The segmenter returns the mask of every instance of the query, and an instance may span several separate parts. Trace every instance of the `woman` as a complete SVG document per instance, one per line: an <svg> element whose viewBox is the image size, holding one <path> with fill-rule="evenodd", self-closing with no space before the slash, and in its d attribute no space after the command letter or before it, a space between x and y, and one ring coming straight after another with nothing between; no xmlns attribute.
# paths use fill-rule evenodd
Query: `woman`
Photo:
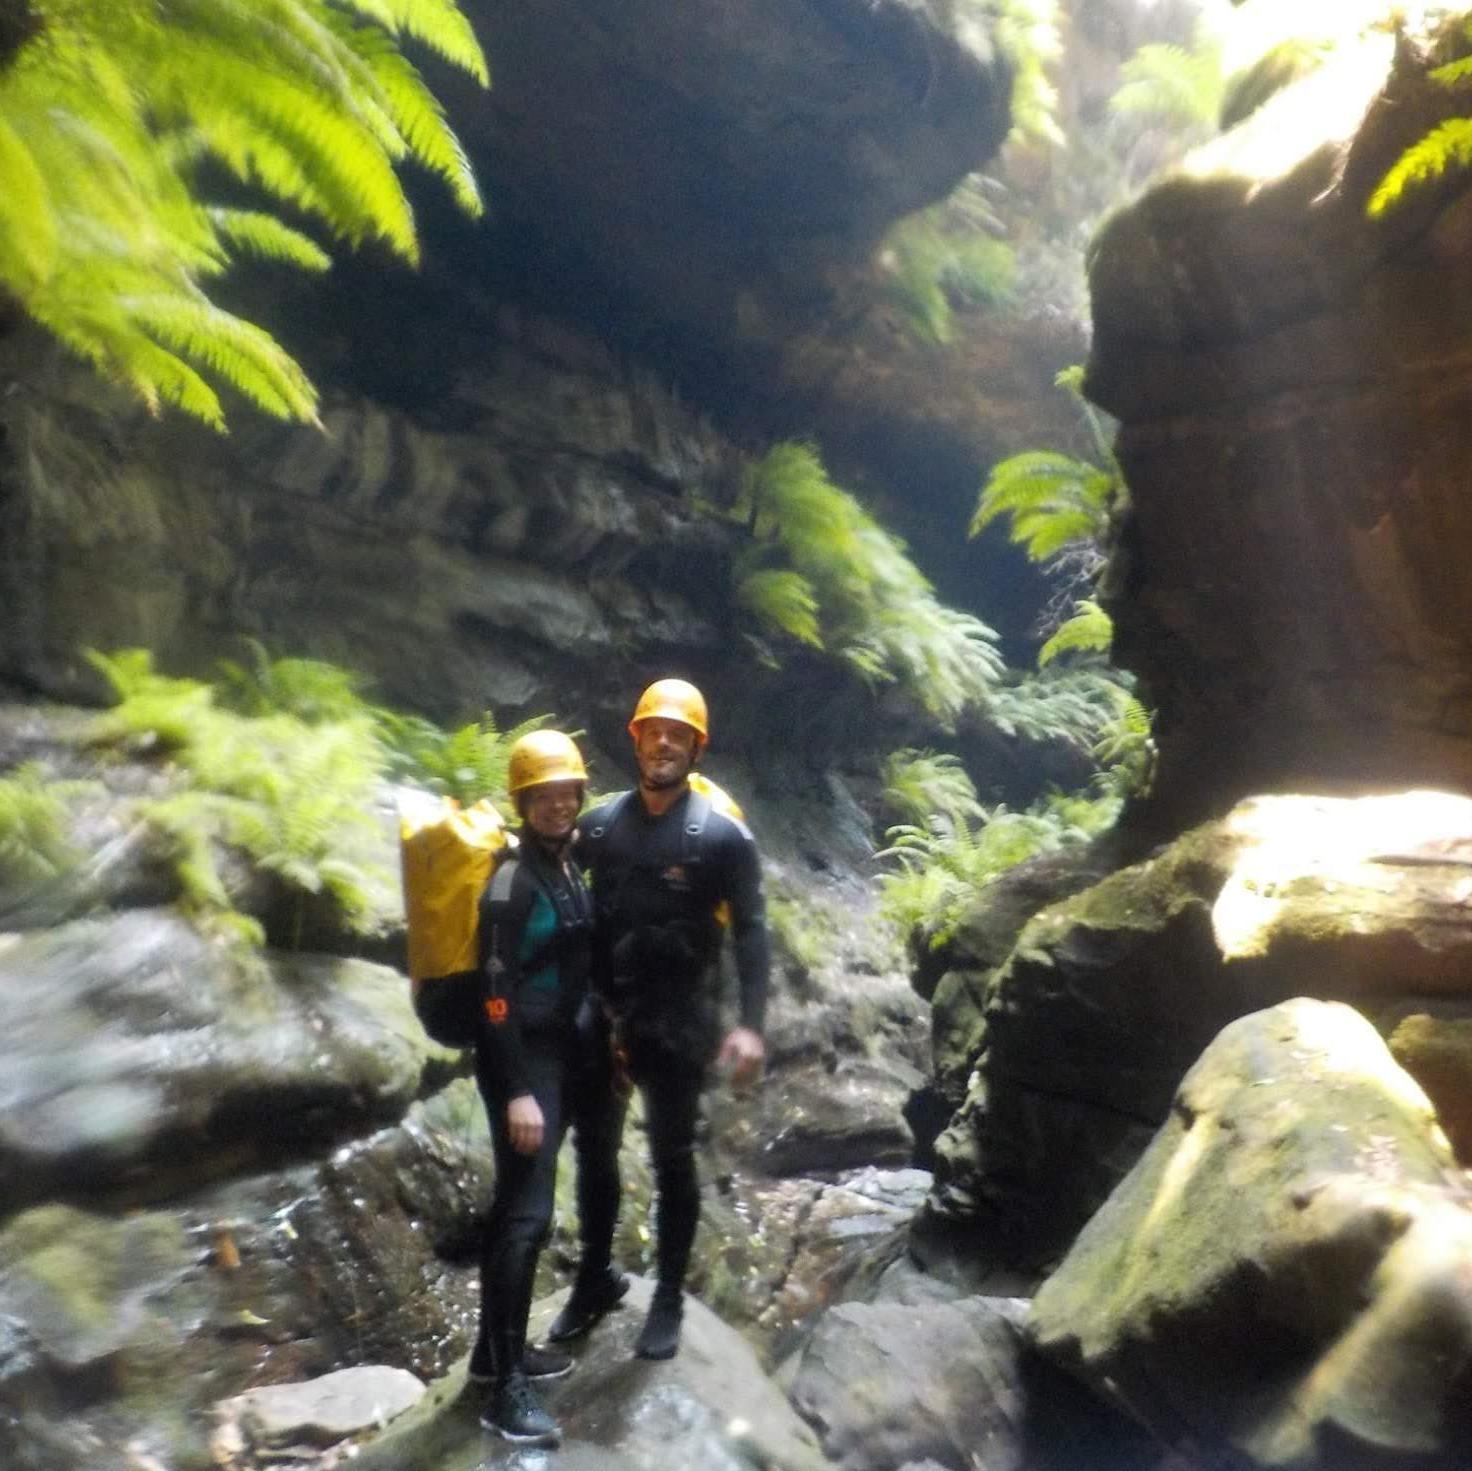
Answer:
<svg viewBox="0 0 1472 1471"><path fill-rule="evenodd" d="M578 1045L576 1019L588 991L592 904L569 851L587 782L584 764L575 743L561 732L543 730L520 738L510 752L508 787L521 820L519 848L497 868L482 900L480 929L483 1021L477 1051L477 1081L489 1114L495 1161L494 1195L482 1253L480 1329L469 1373L495 1387L482 1423L513 1442L556 1445L561 1430L536 1398L528 1380L559 1377L573 1367L567 1354L525 1344L537 1262L552 1218L557 1156L565 1129L577 1108Z"/></svg>

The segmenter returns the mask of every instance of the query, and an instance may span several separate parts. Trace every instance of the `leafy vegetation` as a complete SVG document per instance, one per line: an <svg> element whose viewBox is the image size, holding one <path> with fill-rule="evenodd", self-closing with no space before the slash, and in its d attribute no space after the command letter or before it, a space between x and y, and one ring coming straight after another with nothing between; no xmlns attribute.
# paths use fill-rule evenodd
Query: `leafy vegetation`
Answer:
<svg viewBox="0 0 1472 1471"><path fill-rule="evenodd" d="M923 938L934 949L948 943L974 896L1006 870L1031 857L1090 839L1114 822L1121 802L1117 796L1083 797L1052 794L1019 813L997 805L974 820L946 813L933 814L924 824L901 824L888 832L889 846L877 856L894 860L897 866L880 877L882 911L906 934Z"/></svg>
<svg viewBox="0 0 1472 1471"><path fill-rule="evenodd" d="M951 200L908 217L890 232L882 259L889 268L889 294L913 336L922 341L941 345L951 340L955 305L973 306L1005 303L1011 299L1017 272L1016 254L1008 243L989 232L984 222L968 219L962 211L967 189L965 185Z"/></svg>
<svg viewBox="0 0 1472 1471"><path fill-rule="evenodd" d="M386 751L388 774L396 781L406 782L468 804L489 797L507 810L507 774L510 749L521 736L548 723L551 717L538 715L503 732L489 710L477 720L448 731L422 717L377 709L378 733Z"/></svg>
<svg viewBox="0 0 1472 1471"><path fill-rule="evenodd" d="M1225 85L1220 44L1207 35L1194 48L1158 43L1144 45L1121 66L1119 87L1110 100L1111 111L1121 117L1144 117L1190 135L1206 137L1218 129Z"/></svg>
<svg viewBox="0 0 1472 1471"><path fill-rule="evenodd" d="M1451 170L1472 165L1472 117L1460 116L1443 119L1406 150L1383 177L1367 203L1371 217L1380 217L1403 201L1409 191L1435 181ZM1466 90L1472 79L1472 12L1461 15L1446 34L1444 60L1429 73L1434 82L1450 90Z"/></svg>
<svg viewBox="0 0 1472 1471"><path fill-rule="evenodd" d="M256 642L247 665L222 660L218 684L160 675L146 649L87 654L109 683L119 702L95 722L94 739L102 744L122 743L167 758L180 781L175 792L140 803L140 815L170 837L186 906L211 923L260 943L261 925L239 912L222 858L228 849L243 854L251 871L273 875L291 894L329 899L350 930L371 926L388 876L358 856L371 850L378 829L372 813L379 782L392 777L470 802L486 796L504 803L509 747L521 734L546 722L544 716L502 733L490 713L454 731L368 703L359 676L322 661L272 657Z"/></svg>
<svg viewBox="0 0 1472 1471"><path fill-rule="evenodd" d="M149 651L134 649L108 656L93 651L87 656L112 685L120 703L97 720L96 737L101 742L128 739L162 747L185 779L181 791L140 804L140 815L171 836L186 904L200 915L261 941L259 924L237 913L220 866L219 843L243 851L253 868L273 874L298 895L330 894L351 929L367 923L374 891L385 877L341 855L354 834L366 840L374 830L370 804L385 761L371 718L360 712L313 720L291 713L239 714L217 705L215 688L201 682L157 674Z"/></svg>
<svg viewBox="0 0 1472 1471"><path fill-rule="evenodd" d="M1013 68L1012 110L1014 139L1061 146L1064 140L1056 119L1057 93L1047 71L1061 50L1057 0L992 0L993 32L997 45Z"/></svg>
<svg viewBox="0 0 1472 1471"><path fill-rule="evenodd" d="M1102 421L1082 393L1082 368L1074 365L1058 374L1055 383L1074 397L1102 465L1053 450L1031 450L1000 461L990 470L968 529L972 537L1004 517L1010 521L1010 538L1034 563L1049 564L1078 549L1098 548L1106 539L1111 515L1123 505L1126 493L1123 476L1109 446ZM1098 559L1091 558L1091 571Z"/></svg>
<svg viewBox="0 0 1472 1471"><path fill-rule="evenodd" d="M394 166L411 158L442 176L463 209L478 214L482 205L467 161L439 106L399 43L418 41L486 84L487 67L468 22L452 0L30 0L0 67L0 289L77 354L138 395L155 412L167 401L221 429L225 425L217 387L226 383L269 414L315 421L316 394L301 368L266 331L212 303L203 286L246 254L317 272L330 263L322 246L275 211L306 218L352 246L373 238L410 263L419 253L413 219ZM199 194L205 170L223 171L270 202L267 209L208 203Z"/></svg>
<svg viewBox="0 0 1472 1471"><path fill-rule="evenodd" d="M785 443L774 446L751 470L732 516L747 525L751 540L735 567L736 597L769 638L828 650L872 685L893 682L944 726L951 727L964 709L984 706L1003 673L993 631L978 619L942 605L897 538L885 530L852 496L831 482L815 449L805 444Z"/></svg>
<svg viewBox="0 0 1472 1471"><path fill-rule="evenodd" d="M40 763L25 763L0 780L0 887L19 888L47 881L66 871L78 859L65 833L71 800L95 789L92 783L77 781L66 782L49 779Z"/></svg>
<svg viewBox="0 0 1472 1471"><path fill-rule="evenodd" d="M882 766L883 800L888 808L898 814L903 822L923 825L934 813L961 819L980 819L986 814L972 782L958 757L952 754L911 748L891 752Z"/></svg>

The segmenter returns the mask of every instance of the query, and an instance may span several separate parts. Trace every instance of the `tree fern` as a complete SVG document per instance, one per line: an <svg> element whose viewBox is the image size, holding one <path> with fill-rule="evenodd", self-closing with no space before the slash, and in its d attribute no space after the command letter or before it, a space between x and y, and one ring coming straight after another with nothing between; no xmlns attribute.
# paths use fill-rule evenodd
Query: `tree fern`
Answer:
<svg viewBox="0 0 1472 1471"><path fill-rule="evenodd" d="M269 414L314 421L316 396L301 369L268 334L211 304L202 285L244 253L319 271L329 259L317 242L263 210L210 208L194 194L198 167L211 159L277 202L293 206L351 245L376 237L410 262L418 258L414 221L393 166L412 157L445 179L461 206L475 214L482 208L467 161L438 104L397 44L400 37L424 43L485 83L488 72L467 20L450 0L30 0L36 23L0 72L0 286L69 347L156 410L167 401L222 429L225 415L216 388L227 383Z"/></svg>

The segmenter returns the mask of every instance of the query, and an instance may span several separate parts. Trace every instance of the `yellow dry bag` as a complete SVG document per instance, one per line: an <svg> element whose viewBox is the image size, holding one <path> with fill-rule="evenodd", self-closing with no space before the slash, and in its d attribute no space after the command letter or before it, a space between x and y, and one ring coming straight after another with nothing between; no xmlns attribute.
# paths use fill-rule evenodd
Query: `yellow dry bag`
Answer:
<svg viewBox="0 0 1472 1471"><path fill-rule="evenodd" d="M479 900L495 868L515 842L495 808L485 799L465 808L453 799L417 791L404 793L399 804L401 869L408 942L408 964L416 1011L430 1036L448 1046L467 1046L474 1043L478 1018Z"/></svg>

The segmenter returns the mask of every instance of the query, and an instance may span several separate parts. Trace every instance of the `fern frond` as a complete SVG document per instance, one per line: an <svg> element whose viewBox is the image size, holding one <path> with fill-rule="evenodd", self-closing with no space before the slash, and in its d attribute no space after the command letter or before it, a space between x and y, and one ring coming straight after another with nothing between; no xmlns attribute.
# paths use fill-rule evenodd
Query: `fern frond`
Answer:
<svg viewBox="0 0 1472 1471"><path fill-rule="evenodd" d="M799 573L788 569L767 569L751 573L742 579L736 588L736 601L770 628L811 646L821 648L823 643L818 620L819 603L811 583Z"/></svg>
<svg viewBox="0 0 1472 1471"><path fill-rule="evenodd" d="M1399 203L1410 189L1434 181L1453 168L1464 168L1472 163L1472 118L1457 117L1445 120L1406 150L1386 174L1371 196L1367 207L1370 217L1379 217Z"/></svg>
<svg viewBox="0 0 1472 1471"><path fill-rule="evenodd" d="M1112 620L1099 604L1091 599L1083 599L1076 606L1074 614L1058 628L1039 650L1038 663L1040 667L1045 667L1061 654L1072 652L1108 653L1112 643L1113 633Z"/></svg>
<svg viewBox="0 0 1472 1471"><path fill-rule="evenodd" d="M207 213L217 231L234 253L291 264L308 271L321 272L331 268L331 257L310 237L288 226L275 216L256 210L211 207Z"/></svg>
<svg viewBox="0 0 1472 1471"><path fill-rule="evenodd" d="M1122 83L1110 100L1110 109L1118 115L1146 116L1182 128L1214 128L1220 112L1224 83L1219 48L1192 50L1165 42L1144 45L1120 67Z"/></svg>
<svg viewBox="0 0 1472 1471"><path fill-rule="evenodd" d="M472 76L483 86L489 86L491 78L486 59L468 19L451 0L342 0L347 6L379 24L395 35L404 34L412 37Z"/></svg>

